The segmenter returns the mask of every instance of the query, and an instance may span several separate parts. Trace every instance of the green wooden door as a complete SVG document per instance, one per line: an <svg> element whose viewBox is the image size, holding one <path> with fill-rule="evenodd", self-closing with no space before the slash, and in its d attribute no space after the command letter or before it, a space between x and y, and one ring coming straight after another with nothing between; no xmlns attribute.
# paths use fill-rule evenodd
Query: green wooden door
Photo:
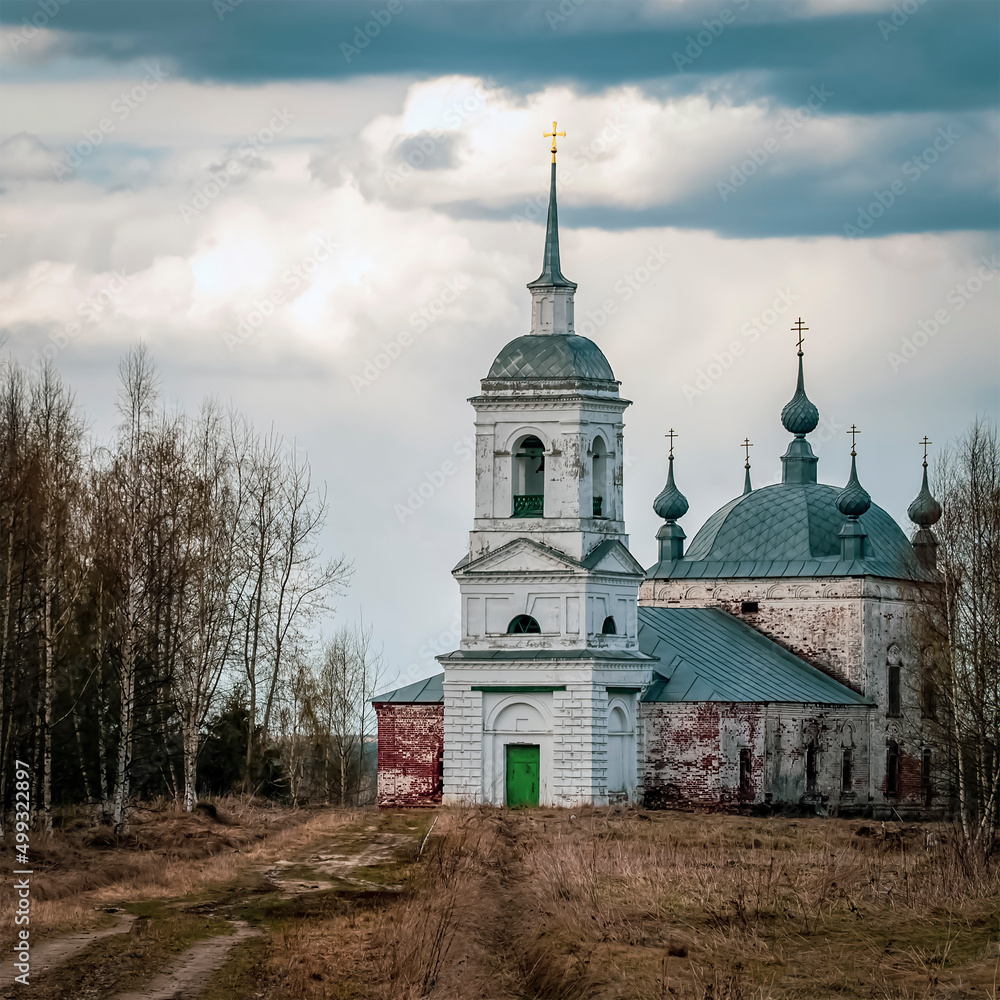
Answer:
<svg viewBox="0 0 1000 1000"><path fill-rule="evenodd" d="M506 803L508 807L516 807L539 806L540 749L538 745L515 745L511 744L506 746Z"/></svg>

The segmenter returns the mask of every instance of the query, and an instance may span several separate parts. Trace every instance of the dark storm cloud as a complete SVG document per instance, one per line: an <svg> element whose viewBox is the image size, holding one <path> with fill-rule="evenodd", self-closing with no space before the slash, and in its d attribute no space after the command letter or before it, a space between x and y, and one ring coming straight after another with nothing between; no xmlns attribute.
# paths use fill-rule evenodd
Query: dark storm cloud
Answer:
<svg viewBox="0 0 1000 1000"><path fill-rule="evenodd" d="M278 79L339 79L374 74L429 76L451 73L494 76L502 86L522 90L561 79L588 89L629 82L688 90L709 85L719 77L740 76L746 92L789 102L820 80L838 92L841 110L864 113L986 107L997 104L997 30L1000 8L989 0L906 0L913 13L896 15L863 12L805 17L795 5L739 1L687 4L653 17L643 5L591 3L574 9L573 0L454 2L383 0L331 3L266 0L89 0L41 0L56 13L47 17L38 0L9 0L0 11L13 33L31 17L68 34L70 52L115 62L147 58L169 59L180 73L192 79L250 83ZM727 25L718 19L724 9L730 13Z"/></svg>

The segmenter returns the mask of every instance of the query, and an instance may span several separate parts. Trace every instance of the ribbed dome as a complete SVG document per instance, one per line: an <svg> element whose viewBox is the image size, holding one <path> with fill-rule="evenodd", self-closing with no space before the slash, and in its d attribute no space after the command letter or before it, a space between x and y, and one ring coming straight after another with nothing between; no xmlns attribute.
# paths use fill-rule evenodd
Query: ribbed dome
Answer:
<svg viewBox="0 0 1000 1000"><path fill-rule="evenodd" d="M845 488L841 491L837 501L837 507L845 516L856 518L868 511L871 506L871 497L861 485L857 476L856 461L852 453L852 464L850 478Z"/></svg>
<svg viewBox="0 0 1000 1000"><path fill-rule="evenodd" d="M674 574L701 577L837 575L841 549L839 533L846 520L837 503L844 491L834 486L812 483L780 483L760 488L733 500L710 517L697 534L681 561L691 568ZM924 579L908 539L890 515L874 504L857 518L867 536L864 572L893 579Z"/></svg>
<svg viewBox="0 0 1000 1000"><path fill-rule="evenodd" d="M654 499L653 506L654 512L660 517L668 521L673 521L683 516L689 508L688 500L677 488L674 481L673 464L673 456L670 456L669 461L667 482L660 494Z"/></svg>
<svg viewBox="0 0 1000 1000"><path fill-rule="evenodd" d="M908 508L907 513L910 520L922 528L929 528L941 518L943 512L941 506L930 492L928 484L927 468L925 463L921 490Z"/></svg>
<svg viewBox="0 0 1000 1000"><path fill-rule="evenodd" d="M575 334L555 334L547 335L529 334L517 338L506 345L492 364L487 378L493 380L538 379L580 379L615 381L612 369L599 347L589 339Z"/></svg>
<svg viewBox="0 0 1000 1000"><path fill-rule="evenodd" d="M796 391L792 398L781 411L781 421L786 430L796 435L808 434L815 429L819 421L819 415L817 407L809 400L805 393L802 356L800 351L798 365L798 377Z"/></svg>

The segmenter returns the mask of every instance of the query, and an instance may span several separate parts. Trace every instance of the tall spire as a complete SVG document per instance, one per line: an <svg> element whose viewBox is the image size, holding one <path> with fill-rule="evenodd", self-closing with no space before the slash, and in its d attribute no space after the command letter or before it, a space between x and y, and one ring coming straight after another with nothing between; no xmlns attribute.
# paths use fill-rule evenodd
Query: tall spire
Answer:
<svg viewBox="0 0 1000 1000"><path fill-rule="evenodd" d="M795 436L782 460L783 466L783 483L815 483L817 479L816 467L818 460L804 436L815 429L819 421L818 409L807 397L804 386L802 335L807 328L800 317L791 329L798 333L798 374L795 394L781 411L781 421L786 430Z"/></svg>
<svg viewBox="0 0 1000 1000"><path fill-rule="evenodd" d="M530 289L543 286L577 289L577 285L565 277L561 272L558 224L556 170L556 163L554 159L551 165L549 201L542 270L538 278L527 286Z"/></svg>
<svg viewBox="0 0 1000 1000"><path fill-rule="evenodd" d="M532 334L555 334L574 335L574 305L573 294L578 286L562 274L559 243L556 180L556 136L565 136L565 132L556 132L556 122L552 122L552 132L544 133L545 137L552 137L549 204L542 270L538 278L527 285L532 295Z"/></svg>

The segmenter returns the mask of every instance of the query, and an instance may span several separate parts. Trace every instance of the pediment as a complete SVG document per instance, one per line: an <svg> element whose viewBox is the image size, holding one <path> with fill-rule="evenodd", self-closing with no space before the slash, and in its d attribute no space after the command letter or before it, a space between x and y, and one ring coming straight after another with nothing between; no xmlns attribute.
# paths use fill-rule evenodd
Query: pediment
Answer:
<svg viewBox="0 0 1000 1000"><path fill-rule="evenodd" d="M583 566L590 572L594 572L645 576L645 570L623 544L617 540L609 540L598 545L587 557L583 562Z"/></svg>
<svg viewBox="0 0 1000 1000"><path fill-rule="evenodd" d="M495 550L455 568L455 574L478 573L490 574L497 573L579 572L583 569L577 561L559 551L529 539L516 539Z"/></svg>

